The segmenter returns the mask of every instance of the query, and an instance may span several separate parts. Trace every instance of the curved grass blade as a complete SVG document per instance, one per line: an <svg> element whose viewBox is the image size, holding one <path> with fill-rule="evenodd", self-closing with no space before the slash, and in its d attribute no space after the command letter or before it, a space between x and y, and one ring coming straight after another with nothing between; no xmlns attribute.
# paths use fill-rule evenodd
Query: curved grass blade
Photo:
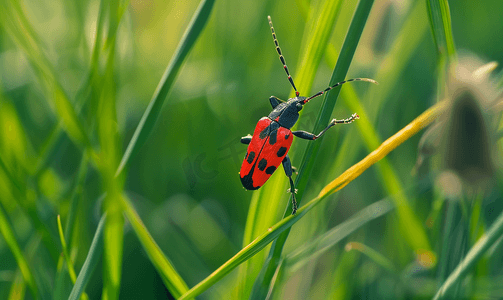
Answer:
<svg viewBox="0 0 503 300"><path fill-rule="evenodd" d="M437 292L433 299L441 299L445 297L448 298L453 289L456 285L475 265L482 257L485 252L493 245L496 243L503 233L503 213L501 213L484 236L480 238L477 242L469 251L466 256L444 282Z"/></svg>
<svg viewBox="0 0 503 300"><path fill-rule="evenodd" d="M432 250L426 233L421 223L408 203L411 203L406 195L401 181L387 158L383 158L376 166L380 174L379 178L382 180L383 188L393 201L397 210L397 214L401 232L405 239L412 249L417 250ZM352 111L357 111L361 118L356 125L365 143L367 149L371 151L377 147L380 143L381 139L369 120L368 115L358 99L353 87L350 87L343 92L350 97L344 97L344 101L347 107Z"/></svg>
<svg viewBox="0 0 503 300"><path fill-rule="evenodd" d="M350 242L345 246L345 250L348 251L355 250L360 252L365 255L374 262L378 265L392 274L397 274L397 270L391 261L383 255L377 251L361 243L357 242Z"/></svg>
<svg viewBox="0 0 503 300"><path fill-rule="evenodd" d="M345 79L348 70L374 1L372 0L361 0L358 5L343 45L329 85L331 86ZM262 297L259 295L266 295L269 289L269 285L272 278L278 265L283 247L289 234L289 228L281 234L271 247L268 258L255 282L254 288L254 292L257 297ZM321 142L317 141L316 143L309 143L304 153L296 180L296 186L299 191L297 195L297 201L299 205L311 173L314 166ZM321 132L329 122L330 117L334 108L340 88L336 88L325 94L321 109L318 115L313 132ZM284 217L291 213L291 209L287 209L284 215Z"/></svg>
<svg viewBox="0 0 503 300"><path fill-rule="evenodd" d="M23 276L24 280L27 284L34 298L37 299L38 297L38 292L32 271L16 239L13 228L11 226L7 218L7 216L2 206L0 204L0 231L6 243L14 256L20 270Z"/></svg>
<svg viewBox="0 0 503 300"><path fill-rule="evenodd" d="M124 194L122 197L123 201L123 206L124 212L139 240L150 259L150 260L160 275L166 287L173 296L177 298L188 291L188 287L187 285L178 273L169 260L163 253L152 237L129 201Z"/></svg>
<svg viewBox="0 0 503 300"><path fill-rule="evenodd" d="M63 254L67 264L68 272L72 281L73 284L75 284L76 278L75 269L74 271L73 265L69 256L67 247L62 228L60 215L58 215L57 218L57 222L59 235L62 247Z"/></svg>
<svg viewBox="0 0 503 300"><path fill-rule="evenodd" d="M366 207L347 220L317 238L313 241L308 242L303 246L298 248L287 256L285 260L290 272L294 272L302 267L316 257L320 255L364 225L373 220L386 214L395 208L390 200L381 200Z"/></svg>
<svg viewBox="0 0 503 300"><path fill-rule="evenodd" d="M73 262L71 261L67 246L65 239L65 235L63 233L63 228L62 228L60 215L57 216L58 230L60 239L62 247L63 256L66 262L68 273L73 284L75 284L77 279L73 264ZM84 291L80 299L85 300L89 299L86 293Z"/></svg>
<svg viewBox="0 0 503 300"><path fill-rule="evenodd" d="M321 190L317 197L313 199L299 209L296 215L291 215L281 220L259 236L206 278L180 297L180 299L190 299L200 294L214 284L239 265L260 251L283 232L289 228L324 199L346 186L350 182L360 175L367 169L380 160L401 144L437 119L440 114L445 110L446 102L444 101L435 105L427 110L398 132L384 142L376 149L359 162L351 167Z"/></svg>
<svg viewBox="0 0 503 300"><path fill-rule="evenodd" d="M104 214L101 219L99 223L84 264L81 269L77 278L76 282L68 299L71 300L78 300L81 296L91 276L93 271L96 266L103 251L103 238L104 226L106 218L106 214Z"/></svg>
<svg viewBox="0 0 503 300"><path fill-rule="evenodd" d="M202 0L187 28L177 48L173 57L165 71L154 93L152 98L143 115L126 149L115 175L116 177L121 173L131 157L135 155L144 144L152 130L161 111L162 106L166 98L187 55L192 48L205 26L211 12L215 0Z"/></svg>

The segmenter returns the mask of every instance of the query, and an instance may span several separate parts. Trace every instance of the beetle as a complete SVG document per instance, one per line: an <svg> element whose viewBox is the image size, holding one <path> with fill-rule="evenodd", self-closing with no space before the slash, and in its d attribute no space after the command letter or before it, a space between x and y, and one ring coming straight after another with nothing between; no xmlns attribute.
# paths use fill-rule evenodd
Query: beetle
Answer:
<svg viewBox="0 0 503 300"><path fill-rule="evenodd" d="M268 98L273 109L271 113L266 117L261 118L256 125L253 135L248 135L240 139L242 144L248 144L248 148L239 173L243 187L248 190L255 190L261 187L270 177L281 163L290 182L290 188L288 191L292 196L292 214L295 214L297 210L297 205L295 197L296 189L292 179L293 169L288 153L293 140L293 135L300 138L308 140L315 140L322 136L327 130L336 124L348 124L360 118L355 112L350 118L340 120L334 119L330 122L328 126L317 135L302 130L296 131L289 130L297 121L299 117L299 112L303 107L307 103L312 99L322 95L330 90L347 82L356 81L364 81L377 83L375 80L364 78L349 79L338 83L319 92L310 97L302 97L298 91L290 74L280 48L270 16L268 16L269 25L272 33L274 43L281 62L291 85L295 91L296 97L290 99L286 101L281 100L274 96Z"/></svg>

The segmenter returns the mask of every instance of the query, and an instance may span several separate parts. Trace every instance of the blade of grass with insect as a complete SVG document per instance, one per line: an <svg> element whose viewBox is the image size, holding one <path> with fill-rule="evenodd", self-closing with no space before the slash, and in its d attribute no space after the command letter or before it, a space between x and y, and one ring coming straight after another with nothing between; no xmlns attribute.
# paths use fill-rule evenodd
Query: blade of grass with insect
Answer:
<svg viewBox="0 0 503 300"><path fill-rule="evenodd" d="M324 50L333 31L335 21L340 11L341 1L325 1L316 9L311 12L310 21L313 25L307 25L305 30L304 37L306 47L305 54L299 63L298 74L295 79L299 87L306 92L310 90L317 70L321 60ZM285 194L285 187L287 183L287 178L281 174L272 177L266 185L253 193L244 233L243 246L249 244L255 237L261 233L271 224L276 222L282 209L282 204ZM246 298L250 293L252 286L250 278L256 278L258 274L259 266L263 265L265 253L261 253L249 261L240 269L240 284L237 286L239 298ZM314 28L310 31L308 28Z"/></svg>
<svg viewBox="0 0 503 300"><path fill-rule="evenodd" d="M122 197L122 203L124 212L140 242L152 263L161 277L166 287L175 298L178 298L189 290L187 285L166 256L165 256L148 231L125 194Z"/></svg>
<svg viewBox="0 0 503 300"><path fill-rule="evenodd" d="M469 251L463 260L459 263L455 269L443 283L435 295L434 299L441 299L448 298L453 289L468 273L482 257L487 250L496 243L503 233L503 213L501 213L488 230L484 236L480 238L477 242Z"/></svg>
<svg viewBox="0 0 503 300"><path fill-rule="evenodd" d="M28 263L23 253L15 236L14 231L0 202L0 231L5 241L12 253L21 272L23 276L24 280L27 284L33 297L36 299L38 298L38 291L31 268Z"/></svg>
<svg viewBox="0 0 503 300"><path fill-rule="evenodd" d="M106 214L104 214L101 219L99 223L92 241L91 245L84 263L80 271L75 284L68 299L71 300L79 300L86 286L89 281L93 271L100 259L101 255L103 251L103 241L104 225L107 218Z"/></svg>
<svg viewBox="0 0 503 300"><path fill-rule="evenodd" d="M365 25L367 19L373 4L373 0L361 0L358 5L355 12L338 60L333 73L329 86L333 85L344 80ZM267 260L255 282L254 289L254 295L264 295L268 292L271 279L280 260L282 250L290 231L288 228L272 245ZM317 141L308 144L303 156L296 181L296 186L299 191L297 195L297 200L299 204L301 200L314 165L321 143L321 141ZM314 132L321 132L329 122L340 88L336 88L325 94L320 112L317 118L315 125ZM284 217L291 213L291 208L285 211Z"/></svg>
<svg viewBox="0 0 503 300"><path fill-rule="evenodd" d="M202 32L208 20L214 4L215 0L202 0L199 6L195 12L176 50L159 83L148 106L145 111L128 145L116 172L117 177L124 169L131 157L135 155L143 145L153 129L161 110L163 104L167 96L173 85L177 75L185 59Z"/></svg>
<svg viewBox="0 0 503 300"><path fill-rule="evenodd" d="M63 121L65 125L65 129L74 142L78 145L85 147L90 147L90 142L85 130L63 88L57 79L57 76L38 41L41 40L35 35L35 31L32 28L19 5L13 0L3 0L2 10L0 10L0 23L10 37L23 51L37 75L37 78L45 89L47 93L47 98L51 99L59 119Z"/></svg>
<svg viewBox="0 0 503 300"><path fill-rule="evenodd" d="M410 138L438 118L441 113L445 110L446 105L445 101L436 104L424 112L410 123L384 142L376 149L359 162L348 169L342 174L323 188L317 196L299 209L295 215L291 215L272 226L220 267L202 281L192 288L178 299L190 299L200 294L214 284L239 265L260 251L283 232L289 228L314 207L329 196L338 191L360 175L367 169L387 155L398 146Z"/></svg>

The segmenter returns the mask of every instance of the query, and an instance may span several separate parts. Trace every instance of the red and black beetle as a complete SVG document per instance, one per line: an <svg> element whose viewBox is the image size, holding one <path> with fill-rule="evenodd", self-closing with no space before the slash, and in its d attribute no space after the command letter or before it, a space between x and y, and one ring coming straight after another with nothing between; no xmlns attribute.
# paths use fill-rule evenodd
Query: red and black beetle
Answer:
<svg viewBox="0 0 503 300"><path fill-rule="evenodd" d="M376 83L373 79L360 78L345 80L323 90L310 97L301 97L298 92L290 75L276 37L272 22L270 16L268 16L269 23L276 48L290 83L294 89L296 94L296 98L291 98L286 102L281 100L274 96L268 98L274 110L266 117L261 118L257 124L254 131L253 136L249 135L240 139L243 144L249 144L240 172L241 181L244 187L249 190L255 190L261 187L269 178L281 163L290 182L290 187L289 191L292 195L292 214L296 214L297 206L295 198L295 187L292 178L293 171L290 159L287 154L293 140L292 134L300 138L310 140L315 140L325 133L327 130L336 124L349 124L360 117L355 113L347 119L339 120L333 119L328 126L317 135L304 131L291 131L290 129L297 121L299 117L299 112L307 102L342 84L352 81L365 81Z"/></svg>

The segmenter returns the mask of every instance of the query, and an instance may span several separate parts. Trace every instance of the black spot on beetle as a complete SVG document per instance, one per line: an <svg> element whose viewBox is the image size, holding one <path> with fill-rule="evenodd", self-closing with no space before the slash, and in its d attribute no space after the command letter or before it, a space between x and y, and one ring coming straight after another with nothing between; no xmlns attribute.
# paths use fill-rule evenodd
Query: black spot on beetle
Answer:
<svg viewBox="0 0 503 300"><path fill-rule="evenodd" d="M285 135L285 140L289 140L287 139L291 136L288 134Z"/></svg>
<svg viewBox="0 0 503 300"><path fill-rule="evenodd" d="M266 138L270 131L270 125L268 126L261 131L259 135L259 139L263 139Z"/></svg>
<svg viewBox="0 0 503 300"><path fill-rule="evenodd" d="M276 169L276 167L274 166L270 166L266 169L265 173L270 175L273 174Z"/></svg>
<svg viewBox="0 0 503 300"><path fill-rule="evenodd" d="M248 156L247 158L247 162L251 164L253 161L255 157L255 152L251 151Z"/></svg>
<svg viewBox="0 0 503 300"><path fill-rule="evenodd" d="M269 140L270 145L274 145L276 143L277 139L277 130L275 130L271 132Z"/></svg>
<svg viewBox="0 0 503 300"><path fill-rule="evenodd" d="M286 153L287 149L286 147L282 147L278 150L277 155L279 157L281 157Z"/></svg>
<svg viewBox="0 0 503 300"><path fill-rule="evenodd" d="M262 171L266 168L267 164L267 160L264 158L259 162L258 167L258 168L261 172Z"/></svg>
<svg viewBox="0 0 503 300"><path fill-rule="evenodd" d="M255 190L259 188L261 186L254 186L253 180L252 178L254 170L254 168L252 168L248 174L240 178L243 186L244 187L248 190Z"/></svg>

